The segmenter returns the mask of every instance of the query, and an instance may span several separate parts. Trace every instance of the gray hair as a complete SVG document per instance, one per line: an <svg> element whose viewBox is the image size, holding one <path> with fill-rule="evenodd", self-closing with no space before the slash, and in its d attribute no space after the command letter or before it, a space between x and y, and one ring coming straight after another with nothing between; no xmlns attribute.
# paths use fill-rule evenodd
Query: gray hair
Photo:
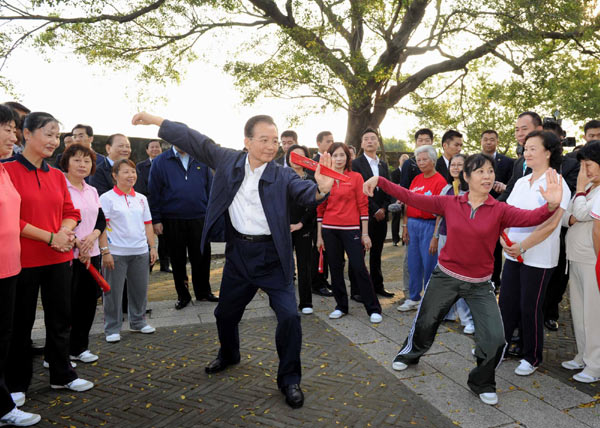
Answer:
<svg viewBox="0 0 600 428"><path fill-rule="evenodd" d="M414 153L415 154L415 158L421 153L426 152L431 160L435 164L437 160L437 153L435 149L434 149L432 145L426 145L416 148L416 149Z"/></svg>

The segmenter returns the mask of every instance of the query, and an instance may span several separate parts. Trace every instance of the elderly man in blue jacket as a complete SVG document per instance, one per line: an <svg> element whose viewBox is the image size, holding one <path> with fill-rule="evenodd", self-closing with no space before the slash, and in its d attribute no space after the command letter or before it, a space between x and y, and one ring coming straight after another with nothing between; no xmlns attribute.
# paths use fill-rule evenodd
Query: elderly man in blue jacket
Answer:
<svg viewBox="0 0 600 428"><path fill-rule="evenodd" d="M215 314L221 347L217 357L206 368L207 373L215 373L240 362L238 325L246 307L259 288L266 292L277 317L276 346L280 362L276 381L291 408L300 408L305 400L300 387L301 369L300 357L301 345L301 330L292 277L293 273L292 245L289 224L289 197L304 206L316 205L326 197L333 184L333 179L320 174L320 166L315 174L316 183L302 179L289 168L284 168L273 161L279 147L277 127L270 116L263 115L250 118L244 128L244 145L248 153L217 146L210 138L184 125L143 112L135 115L132 120L133 125L156 125L160 127L159 136L215 170L213 186L210 196L202 238L203 243L208 239L219 218L226 217L226 256L219 302ZM331 158L327 153L319 161L325 166L331 166Z"/></svg>

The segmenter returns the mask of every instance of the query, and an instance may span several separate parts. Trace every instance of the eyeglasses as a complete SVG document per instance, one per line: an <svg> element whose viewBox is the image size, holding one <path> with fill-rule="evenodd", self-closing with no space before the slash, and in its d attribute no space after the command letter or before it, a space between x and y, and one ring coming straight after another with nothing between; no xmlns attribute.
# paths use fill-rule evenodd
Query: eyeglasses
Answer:
<svg viewBox="0 0 600 428"><path fill-rule="evenodd" d="M279 146L279 142L277 139L271 140L266 137L263 137L259 138L251 138L251 140L253 140L257 141L262 145L266 145Z"/></svg>

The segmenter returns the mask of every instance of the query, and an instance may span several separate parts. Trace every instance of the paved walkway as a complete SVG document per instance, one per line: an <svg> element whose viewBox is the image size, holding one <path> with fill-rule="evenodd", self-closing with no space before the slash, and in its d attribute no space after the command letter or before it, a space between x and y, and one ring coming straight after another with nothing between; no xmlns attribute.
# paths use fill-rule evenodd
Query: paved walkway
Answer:
<svg viewBox="0 0 600 428"><path fill-rule="evenodd" d="M561 331L546 335L545 362L537 372L527 378L513 374L518 361L506 360L497 371L499 404L493 407L482 404L466 385L468 371L475 365L471 353L474 338L464 335L457 323L443 324L433 346L417 366L398 373L391 369L391 361L410 329L414 314L397 312L398 299L382 299L384 321L379 325L371 325L362 305L351 302L350 315L337 320L329 320L327 316L334 306L333 299L314 296L315 314L302 317L304 334L303 360L304 374L302 386L306 394L306 406L294 412L286 406L274 383L277 363L274 348L274 319L265 294L259 292L246 311L241 329L245 338L242 343L243 362L232 370L209 378L203 372L204 365L214 357L218 345L213 313L215 304L203 302L179 311L173 309L174 299L149 302L153 310L151 324L160 328L155 335L146 336L124 333L121 344L109 345L98 335L90 347L102 356L97 364L80 367L78 373L97 382L99 386L84 394L59 394L48 389L46 375L39 364L26 409L38 408L45 418L43 426L53 424L68 426L122 426L124 421L129 426L237 426L262 424L268 426L457 426L478 428L523 427L552 427L579 428L600 427L600 389L598 384L584 385L572 381L570 372L560 367L560 361L571 358L574 344L567 306L563 306ZM397 279L399 260L404 249L385 244L384 256ZM385 285L401 296L401 282L395 281ZM101 333L102 316L99 311L92 333ZM43 337L41 318L36 324L34 338ZM215 272L212 289L217 289L219 273Z"/></svg>

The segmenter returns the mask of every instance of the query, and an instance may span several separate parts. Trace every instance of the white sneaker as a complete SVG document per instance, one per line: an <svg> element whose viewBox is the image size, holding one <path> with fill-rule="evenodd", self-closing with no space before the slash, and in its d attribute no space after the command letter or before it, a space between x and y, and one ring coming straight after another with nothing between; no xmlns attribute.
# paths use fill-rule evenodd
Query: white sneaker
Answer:
<svg viewBox="0 0 600 428"><path fill-rule="evenodd" d="M120 341L121 339L120 334L116 333L115 334L111 334L106 336L106 341L109 343L115 343Z"/></svg>
<svg viewBox="0 0 600 428"><path fill-rule="evenodd" d="M406 299L403 304L397 307L397 310L403 312L417 309L420 303L419 301L413 301L409 299Z"/></svg>
<svg viewBox="0 0 600 428"><path fill-rule="evenodd" d="M370 322L373 323L378 323L382 322L382 315L377 313L372 313L370 316Z"/></svg>
<svg viewBox="0 0 600 428"><path fill-rule="evenodd" d="M94 387L94 383L80 378L78 378L65 385L50 385L52 389L67 389L78 392L83 392L88 390Z"/></svg>
<svg viewBox="0 0 600 428"><path fill-rule="evenodd" d="M394 361L392 365L392 368L397 371L401 371L407 369L408 367L408 365L402 362L398 361Z"/></svg>
<svg viewBox="0 0 600 428"><path fill-rule="evenodd" d="M329 318L332 319L338 319L345 315L343 312L337 309L335 310L329 314Z"/></svg>
<svg viewBox="0 0 600 428"><path fill-rule="evenodd" d="M496 393L481 393L483 394L479 394L479 396L482 402L489 405L494 405L498 404L498 397Z"/></svg>
<svg viewBox="0 0 600 428"><path fill-rule="evenodd" d="M155 332L156 330L155 328L149 325L147 325L142 328L138 330L139 329L130 329L131 332L138 332L144 334L151 334Z"/></svg>
<svg viewBox="0 0 600 428"><path fill-rule="evenodd" d="M538 367L536 367L532 366L529 362L523 359L522 359L519 366L515 369L515 374L522 376L526 376L530 375L536 371Z"/></svg>
<svg viewBox="0 0 600 428"><path fill-rule="evenodd" d="M578 373L573 376L573 379L579 382L584 383L594 383L600 381L600 377L595 377L587 374L583 371L579 373Z"/></svg>
<svg viewBox="0 0 600 428"><path fill-rule="evenodd" d="M8 425L20 427L25 426L30 426L36 424L41 420L41 416L38 414L30 413L22 411L15 407L14 409L0 418L0 426Z"/></svg>
<svg viewBox="0 0 600 428"><path fill-rule="evenodd" d="M44 368L49 369L50 366L48 362L44 360L43 360L42 364ZM76 368L77 366L77 364L75 362L71 361L70 363L72 368Z"/></svg>
<svg viewBox="0 0 600 428"><path fill-rule="evenodd" d="M24 392L13 392L12 394L11 392L11 397L16 406L19 407L23 406L25 402L26 396Z"/></svg>
<svg viewBox="0 0 600 428"><path fill-rule="evenodd" d="M301 312L306 315L311 314L313 314L313 308L309 307L304 307L306 308L302 308Z"/></svg>
<svg viewBox="0 0 600 428"><path fill-rule="evenodd" d="M470 334L468 335L474 334L475 330L474 324L472 322L464 327L463 332L465 334Z"/></svg>
<svg viewBox="0 0 600 428"><path fill-rule="evenodd" d="M70 355L70 359L73 360L78 360L85 363L90 363L98 360L99 357L88 350L85 350L80 354L76 356L72 355Z"/></svg>
<svg viewBox="0 0 600 428"><path fill-rule="evenodd" d="M580 364L574 360L569 360L571 361L566 361L561 363L561 366L566 369L571 370L581 370L585 368L585 364Z"/></svg>

